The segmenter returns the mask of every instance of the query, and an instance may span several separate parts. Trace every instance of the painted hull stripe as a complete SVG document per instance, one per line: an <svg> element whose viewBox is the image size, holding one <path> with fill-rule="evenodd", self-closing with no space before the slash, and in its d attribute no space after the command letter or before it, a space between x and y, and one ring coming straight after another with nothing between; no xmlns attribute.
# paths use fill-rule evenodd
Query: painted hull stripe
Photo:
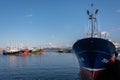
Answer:
<svg viewBox="0 0 120 80"><path fill-rule="evenodd" d="M106 53L108 52L98 51L93 51L95 50L91 51L90 52L96 52L105 54L110 55ZM83 54L81 53L89 52L89 51L90 50L86 50L78 52L78 54Z"/></svg>
<svg viewBox="0 0 120 80"><path fill-rule="evenodd" d="M91 68L81 67L90 71L98 71L106 69L104 68L95 69Z"/></svg>

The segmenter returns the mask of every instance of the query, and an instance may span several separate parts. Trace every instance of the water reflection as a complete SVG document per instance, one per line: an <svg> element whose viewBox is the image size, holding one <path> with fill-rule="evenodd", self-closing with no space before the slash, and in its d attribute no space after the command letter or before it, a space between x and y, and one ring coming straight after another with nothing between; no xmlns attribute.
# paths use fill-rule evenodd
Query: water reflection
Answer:
<svg viewBox="0 0 120 80"><path fill-rule="evenodd" d="M22 56L0 56L0 65L1 65L0 70L1 74L0 72L0 80L64 80L68 79L69 80L78 80L79 78L79 65L75 55L73 54L64 54L54 53L50 52L52 53L46 53L42 55L24 56L26 57Z"/></svg>
<svg viewBox="0 0 120 80"><path fill-rule="evenodd" d="M16 56L8 56L8 63L11 68L13 67L13 69L16 65Z"/></svg>

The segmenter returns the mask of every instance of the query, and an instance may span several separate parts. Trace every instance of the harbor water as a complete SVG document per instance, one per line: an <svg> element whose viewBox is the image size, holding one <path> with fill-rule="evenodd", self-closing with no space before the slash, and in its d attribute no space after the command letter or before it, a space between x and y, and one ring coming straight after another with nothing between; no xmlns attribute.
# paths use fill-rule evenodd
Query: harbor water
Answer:
<svg viewBox="0 0 120 80"><path fill-rule="evenodd" d="M0 55L0 80L80 80L79 71L79 64L77 59L75 55L76 54L70 53L62 53L50 52L46 52L42 55L38 55L26 56L8 56Z"/></svg>

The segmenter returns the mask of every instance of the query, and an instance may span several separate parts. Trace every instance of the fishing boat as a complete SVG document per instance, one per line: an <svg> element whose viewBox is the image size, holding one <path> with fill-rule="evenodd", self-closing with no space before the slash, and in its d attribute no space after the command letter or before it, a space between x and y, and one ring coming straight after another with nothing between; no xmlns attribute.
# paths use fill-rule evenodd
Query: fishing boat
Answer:
<svg viewBox="0 0 120 80"><path fill-rule="evenodd" d="M4 50L3 51L3 55L14 55L22 52L17 48L16 47L12 48L14 47L9 47Z"/></svg>
<svg viewBox="0 0 120 80"><path fill-rule="evenodd" d="M34 50L30 53L35 54L43 54L44 53L44 49L37 49L35 50Z"/></svg>
<svg viewBox="0 0 120 80"><path fill-rule="evenodd" d="M86 34L89 35L85 38L80 39L76 41L73 45L73 49L78 59L78 61L80 65L80 74L81 80L97 80L97 77L101 74L103 73L106 68L107 64L111 61L114 61L112 60L117 53L116 54L116 49L113 43L109 41L109 40L102 37L101 38L101 33L99 32L97 26L98 28L97 23L97 19L96 17L98 13L98 9L94 10L93 8L93 4L91 4L91 10L87 10L87 15L88 13L89 19L88 17L90 25L89 24L90 31Z"/></svg>
<svg viewBox="0 0 120 80"><path fill-rule="evenodd" d="M3 55L10 55L23 56L27 56L29 52L30 51L26 49L24 50L20 50L17 48L8 48L5 50L3 50Z"/></svg>

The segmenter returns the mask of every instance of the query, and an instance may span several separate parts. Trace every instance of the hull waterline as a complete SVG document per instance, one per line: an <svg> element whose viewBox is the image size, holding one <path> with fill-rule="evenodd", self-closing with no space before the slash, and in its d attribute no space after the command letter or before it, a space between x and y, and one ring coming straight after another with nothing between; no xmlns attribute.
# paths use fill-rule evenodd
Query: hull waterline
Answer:
<svg viewBox="0 0 120 80"><path fill-rule="evenodd" d="M91 71L81 67L80 70L80 76L81 80L97 80L99 76L103 73L104 73L105 70L103 70Z"/></svg>

